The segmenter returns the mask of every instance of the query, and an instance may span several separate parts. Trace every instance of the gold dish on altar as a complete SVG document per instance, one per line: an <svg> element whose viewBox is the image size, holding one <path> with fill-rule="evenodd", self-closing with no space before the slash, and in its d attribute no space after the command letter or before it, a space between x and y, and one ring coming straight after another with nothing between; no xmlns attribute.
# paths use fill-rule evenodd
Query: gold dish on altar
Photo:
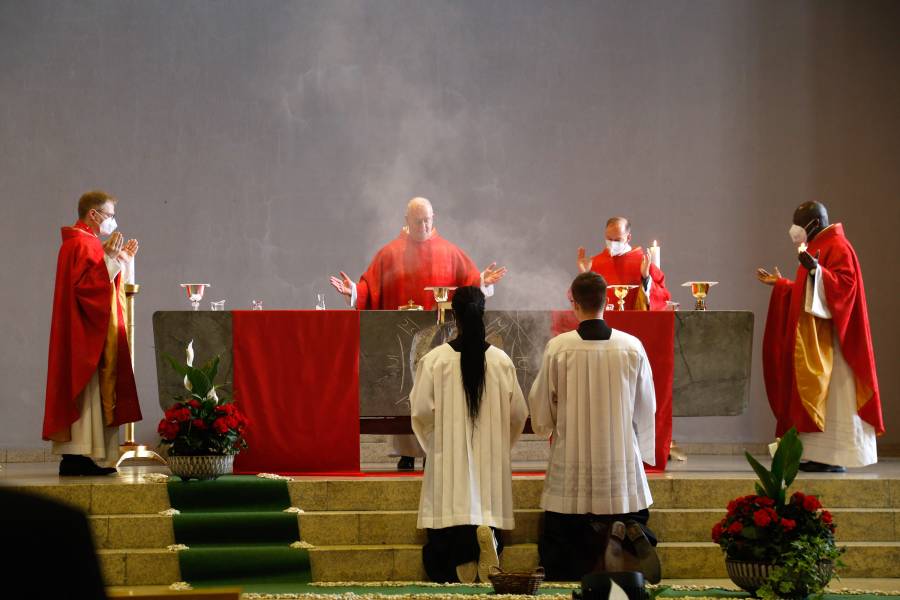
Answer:
<svg viewBox="0 0 900 600"><path fill-rule="evenodd" d="M608 286L608 289L612 289L615 295L618 299L618 311L624 311L624 302L630 290L640 287L636 285L614 284Z"/></svg>
<svg viewBox="0 0 900 600"><path fill-rule="evenodd" d="M709 292L709 288L719 283L716 281L689 281L682 284L682 287L690 287L691 289L692 296L696 299L695 310L706 310L706 304L705 300Z"/></svg>

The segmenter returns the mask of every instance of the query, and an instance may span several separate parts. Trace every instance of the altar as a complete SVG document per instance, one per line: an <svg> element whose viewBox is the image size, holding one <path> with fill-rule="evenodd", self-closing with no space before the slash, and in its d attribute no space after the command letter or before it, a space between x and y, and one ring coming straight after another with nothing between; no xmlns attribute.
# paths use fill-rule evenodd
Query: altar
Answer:
<svg viewBox="0 0 900 600"><path fill-rule="evenodd" d="M188 342L194 340L195 365L219 355L222 380L231 383L225 390L239 401L251 420L248 449L237 456L236 469L249 471L308 472L353 472L359 469L359 432L409 433L409 395L417 359L454 335L453 323L437 324L435 311L267 311L159 311L153 317L159 397L163 409L184 393L181 378L161 359L164 353L180 359ZM742 414L748 403L754 314L747 311L694 311L666 312L610 311L605 317L611 326L637 336L644 344L653 369L658 407L657 462L665 463L673 416L728 416ZM538 370L544 346L551 337L578 325L569 311L488 311L484 318L489 342L507 352L516 365L519 381L526 396Z"/></svg>

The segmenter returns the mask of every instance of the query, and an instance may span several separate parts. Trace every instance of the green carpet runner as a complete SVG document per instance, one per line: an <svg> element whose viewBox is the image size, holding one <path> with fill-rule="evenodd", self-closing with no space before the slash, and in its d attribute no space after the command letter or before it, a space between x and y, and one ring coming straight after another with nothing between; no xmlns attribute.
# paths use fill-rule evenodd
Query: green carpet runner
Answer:
<svg viewBox="0 0 900 600"><path fill-rule="evenodd" d="M277 582L283 585L302 584L311 580L308 551L291 548L290 544L300 540L297 514L282 512L291 505L286 482L249 476L225 476L210 481L182 481L177 477L171 477L167 486L171 506L182 513L173 517L175 542L190 547L178 553L182 579L196 586L242 585L246 586Z"/></svg>

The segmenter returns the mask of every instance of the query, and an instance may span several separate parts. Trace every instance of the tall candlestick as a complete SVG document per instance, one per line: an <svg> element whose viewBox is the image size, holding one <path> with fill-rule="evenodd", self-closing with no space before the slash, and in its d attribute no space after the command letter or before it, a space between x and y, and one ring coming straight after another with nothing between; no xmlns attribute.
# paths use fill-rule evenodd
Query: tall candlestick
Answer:
<svg viewBox="0 0 900 600"><path fill-rule="evenodd" d="M660 267L660 247L657 243L657 240L654 240L652 245L649 247L651 257L651 261L654 266L659 269Z"/></svg>

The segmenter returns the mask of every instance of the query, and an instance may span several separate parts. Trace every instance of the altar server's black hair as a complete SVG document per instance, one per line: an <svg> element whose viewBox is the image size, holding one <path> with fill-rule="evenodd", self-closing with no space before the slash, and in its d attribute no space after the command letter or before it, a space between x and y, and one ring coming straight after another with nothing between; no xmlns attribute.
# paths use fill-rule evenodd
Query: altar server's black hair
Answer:
<svg viewBox="0 0 900 600"><path fill-rule="evenodd" d="M485 296L479 287L467 286L456 289L452 302L452 308L458 327L458 338L461 343L461 372L469 416L474 424L479 413L482 395L485 385L485 354L487 346L485 339L485 328L483 319L485 307Z"/></svg>

